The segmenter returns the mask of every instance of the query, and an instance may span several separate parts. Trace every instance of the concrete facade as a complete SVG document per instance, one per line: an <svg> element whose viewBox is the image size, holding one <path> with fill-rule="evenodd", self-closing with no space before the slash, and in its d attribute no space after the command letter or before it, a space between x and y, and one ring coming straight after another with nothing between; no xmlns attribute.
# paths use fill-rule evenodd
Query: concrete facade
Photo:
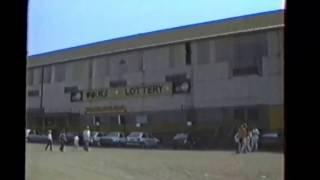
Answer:
<svg viewBox="0 0 320 180"><path fill-rule="evenodd" d="M283 36L283 11L276 11L268 14L264 14L227 21L224 23L192 27L167 33L161 43L176 42L157 46L146 47L155 43L147 43L146 38L151 42L153 37L143 36L140 43L138 37L132 40L128 39L122 48L131 50L114 53L108 49L115 50L124 40L105 45L92 45L93 50L89 51L91 47L80 47L74 50L44 54L39 56L29 57L28 64L28 78L32 77L33 83L28 82L27 92L34 90L39 91L39 96L27 96L27 110L41 108L41 103L45 114L64 113L71 113L78 114L80 118L89 123L93 116L99 117L105 130L112 130L120 127L113 121L118 114L122 114L126 120L127 129L136 130L136 116L143 114L148 116L149 124L144 127L155 133L182 131L187 128L186 121L191 121L195 123L194 130L198 129L212 135L217 127L223 127L223 121L232 131L235 126L236 111L240 109L238 114L244 114L243 121L247 121L266 130L274 129L283 130L283 104L284 100L283 89L284 65ZM103 88L110 88L110 82L126 81L126 86L140 86L168 82L168 76L183 75L191 82L191 93L154 96L150 97L128 97L120 99L107 99L93 101L75 102L70 101L70 92L65 92L65 87L75 87L79 90L91 90ZM127 109L127 113L107 113L88 115L84 112L87 107L98 107L112 106L123 106ZM235 75L236 66L242 67L238 59L243 57L255 60L256 64L247 65L243 67L258 68L257 72L243 68L239 68L242 74ZM51 69L47 74L47 83L43 83L43 90L41 95L41 73L44 68ZM186 31L190 37L195 37L201 32L208 36L207 38L183 41ZM260 42L266 51L258 54L258 49L250 49L252 43ZM213 36L218 30L220 34L228 31L229 35L209 37L210 33ZM154 41L159 40L161 33L154 36ZM95 50L104 47L106 51L103 56L102 50ZM134 49L134 44L145 47ZM236 45L242 40L246 43L242 45ZM191 60L190 65L186 59L188 55ZM238 29L234 33L228 29ZM70 51L74 51L74 57ZM250 109L255 108L251 113ZM81 56L86 58L77 58Z"/></svg>

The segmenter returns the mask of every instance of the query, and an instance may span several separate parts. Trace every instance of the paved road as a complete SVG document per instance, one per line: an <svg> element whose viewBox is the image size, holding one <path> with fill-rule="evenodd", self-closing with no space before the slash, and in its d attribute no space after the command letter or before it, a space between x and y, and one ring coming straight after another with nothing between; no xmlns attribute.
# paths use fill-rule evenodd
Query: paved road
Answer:
<svg viewBox="0 0 320 180"><path fill-rule="evenodd" d="M26 161L26 174L27 180L261 180L282 180L284 175L284 156L280 153L272 153L262 152L246 154L238 154L228 151L189 151L157 150L102 148L91 149L91 152L85 152L81 149L75 150L71 147L67 147L66 152L60 153L56 145L54 152L44 151L44 145L38 144L27 144Z"/></svg>

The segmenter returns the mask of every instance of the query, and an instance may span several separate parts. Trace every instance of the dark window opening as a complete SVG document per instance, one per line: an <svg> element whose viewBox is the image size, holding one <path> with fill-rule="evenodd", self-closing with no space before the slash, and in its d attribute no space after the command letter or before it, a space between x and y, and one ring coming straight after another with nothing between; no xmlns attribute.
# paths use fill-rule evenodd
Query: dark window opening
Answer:
<svg viewBox="0 0 320 180"><path fill-rule="evenodd" d="M31 70L28 70L27 75L28 79L27 77L28 81L28 85L33 85L33 80L34 82L33 78L34 80L34 73L33 75L34 70L33 69L29 69Z"/></svg>
<svg viewBox="0 0 320 180"><path fill-rule="evenodd" d="M61 82L65 81L66 75L66 68L65 64L59 64L55 66L55 82Z"/></svg>
<svg viewBox="0 0 320 180"><path fill-rule="evenodd" d="M235 55L233 65L233 69L232 71L234 76L238 76L255 74L260 75L262 74L262 63L263 57L267 56L267 49L268 47L267 40L265 32L259 32L257 33L253 33L237 36L235 37L234 50Z"/></svg>
<svg viewBox="0 0 320 180"><path fill-rule="evenodd" d="M122 59L119 64L121 65L125 65L126 63L126 61Z"/></svg>
<svg viewBox="0 0 320 180"><path fill-rule="evenodd" d="M239 121L241 123L245 121L245 110L243 109L235 109L234 112L234 120Z"/></svg>
<svg viewBox="0 0 320 180"><path fill-rule="evenodd" d="M69 93L78 91L78 87L76 86L70 86L68 87L64 87L64 93Z"/></svg>
<svg viewBox="0 0 320 180"><path fill-rule="evenodd" d="M198 64L200 65L209 64L210 62L210 44L208 40L204 40L206 41L201 41L197 43L197 50Z"/></svg>
<svg viewBox="0 0 320 180"><path fill-rule="evenodd" d="M185 60L186 65L191 65L191 47L189 42L185 44L186 55Z"/></svg>
<svg viewBox="0 0 320 180"><path fill-rule="evenodd" d="M49 67L45 67L44 70L44 78L43 76L44 80L43 79L44 83L51 83L51 77L52 73L51 66L47 66Z"/></svg>
<svg viewBox="0 0 320 180"><path fill-rule="evenodd" d="M92 79L93 75L93 62L91 61L89 61L89 69L88 73L89 79Z"/></svg>
<svg viewBox="0 0 320 180"><path fill-rule="evenodd" d="M37 90L31 90L29 91L28 92L28 96L30 97L39 96L39 91Z"/></svg>
<svg viewBox="0 0 320 180"><path fill-rule="evenodd" d="M127 81L123 80L119 80L121 81L110 81L109 86L112 88L123 87L127 86Z"/></svg>
<svg viewBox="0 0 320 180"><path fill-rule="evenodd" d="M186 74L176 74L174 75L167 75L165 78L166 81L169 82L175 82L173 83L178 82L182 82L187 80Z"/></svg>

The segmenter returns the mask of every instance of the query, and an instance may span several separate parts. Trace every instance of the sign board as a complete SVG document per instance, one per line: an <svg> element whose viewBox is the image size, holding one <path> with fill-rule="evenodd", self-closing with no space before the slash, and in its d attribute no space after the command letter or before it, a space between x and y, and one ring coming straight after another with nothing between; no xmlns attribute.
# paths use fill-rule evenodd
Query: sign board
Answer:
<svg viewBox="0 0 320 180"><path fill-rule="evenodd" d="M156 96L167 95L171 95L172 93L172 83L164 83L162 84L157 84L141 86L126 87L114 88L108 88L100 89L88 90L73 92L71 94L71 102L88 101L98 100L105 99L117 99L135 97Z"/></svg>

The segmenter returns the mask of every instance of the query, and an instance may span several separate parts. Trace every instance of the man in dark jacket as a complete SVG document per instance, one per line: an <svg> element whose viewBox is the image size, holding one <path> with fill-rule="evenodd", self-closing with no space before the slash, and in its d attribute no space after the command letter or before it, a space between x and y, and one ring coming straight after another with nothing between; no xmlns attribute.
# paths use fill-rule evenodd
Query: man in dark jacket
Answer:
<svg viewBox="0 0 320 180"><path fill-rule="evenodd" d="M59 136L60 147L60 151L63 152L64 152L64 147L67 141L66 135L64 130L62 130Z"/></svg>

